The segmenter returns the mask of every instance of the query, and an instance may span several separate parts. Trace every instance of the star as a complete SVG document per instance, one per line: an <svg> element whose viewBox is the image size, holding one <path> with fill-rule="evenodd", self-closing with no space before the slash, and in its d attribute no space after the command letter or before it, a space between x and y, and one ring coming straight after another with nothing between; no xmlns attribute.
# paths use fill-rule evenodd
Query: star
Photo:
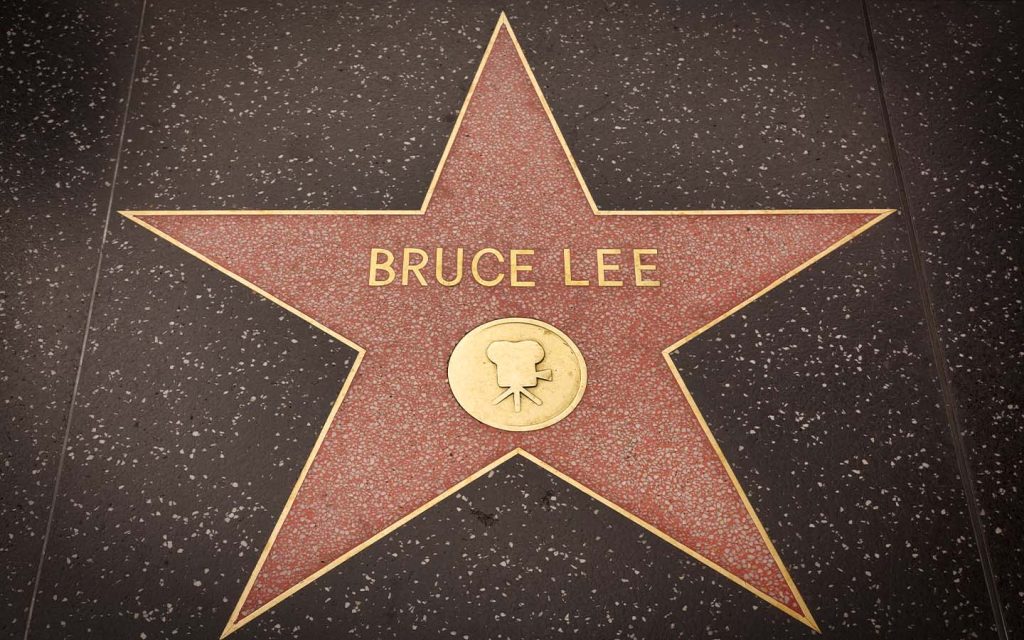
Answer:
<svg viewBox="0 0 1024 640"><path fill-rule="evenodd" d="M884 218L891 210L696 211L600 211L591 196L507 20L502 13L420 209L392 211L126 211L122 214L357 350L358 356L226 627L226 636L419 514L515 455L528 458L809 627L818 626L670 357L674 350ZM478 423L457 404L444 374L452 349L474 326L505 317L535 318L566 332L586 358L589 381L577 409L551 427L531 432L507 432ZM384 251L394 256L395 281L373 287L371 265ZM573 286L566 286L565 249L571 250ZM523 271L509 269L512 249L530 251L519 255ZM422 270L403 272L401 262L429 260ZM471 278L470 256L478 256L482 277ZM449 287L437 281L457 277L462 263L462 281ZM598 274L598 259L619 267ZM656 268L634 272L635 261ZM442 272L434 272L440 247ZM527 286L510 286L514 276Z"/></svg>

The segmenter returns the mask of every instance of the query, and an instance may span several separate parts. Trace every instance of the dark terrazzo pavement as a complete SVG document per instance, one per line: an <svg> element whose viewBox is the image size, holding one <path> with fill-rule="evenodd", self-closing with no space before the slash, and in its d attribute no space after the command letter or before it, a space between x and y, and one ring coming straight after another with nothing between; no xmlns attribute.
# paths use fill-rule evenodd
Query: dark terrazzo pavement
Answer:
<svg viewBox="0 0 1024 640"><path fill-rule="evenodd" d="M678 351L675 361L773 539L829 638L995 637L986 589L971 529L926 332L902 219L894 216Z"/></svg>
<svg viewBox="0 0 1024 640"><path fill-rule="evenodd" d="M1024 186L1022 152L1024 145L1024 44L1021 39L1024 3L941 3L880 3L872 12L886 93L937 322L951 378L956 416L968 451L981 517L1011 638L1024 635L1024 466L1020 462L1024 454L1024 272Z"/></svg>
<svg viewBox="0 0 1024 640"><path fill-rule="evenodd" d="M51 538L29 637L215 637L222 629L346 373L352 355L320 333L176 249L118 218L110 231ZM807 602L830 637L995 637L993 621L956 465L902 213L690 344L676 358ZM500 8L471 4L168 3L148 6L115 202L116 208L393 208L418 206ZM814 5L756 2L684 6L506 3L506 10L595 196L602 208L891 207L900 202L859 1ZM812 637L811 631L530 464L514 460L403 528L239 632L239 637L726 637ZM1022 21L1018 5L911 3L871 9L880 59L936 311L950 364L993 557L1012 627L1020 600L1018 475L1019 386L997 372L1012 371L1019 294L1016 160L1012 112L1021 91L1011 45ZM3 519L13 570L3 629L18 637L53 480L53 460L66 416L100 232L125 70L131 67L137 4L81 7L82 36L54 38L69 70L77 42L94 58L73 76L18 59L1 72L49 87L77 86L55 119L32 138L44 141L66 121L87 149L56 139L16 155L15 204L0 223L15 252L5 251L3 319L19 329L4 332L5 429L12 447L3 467L19 515ZM37 44L61 17L14 21L13 36ZM940 91L951 66L970 109ZM73 198L47 186L50 170L77 186ZM3 134L33 129L31 109ZM944 143L975 140L978 154Z"/></svg>
<svg viewBox="0 0 1024 640"><path fill-rule="evenodd" d="M0 67L0 233L0 483L0 594L0 638L22 634L42 547L78 363L107 207L139 18L140 2L128 0L76 7L62 2L5 2L0 5L0 28L4 32Z"/></svg>

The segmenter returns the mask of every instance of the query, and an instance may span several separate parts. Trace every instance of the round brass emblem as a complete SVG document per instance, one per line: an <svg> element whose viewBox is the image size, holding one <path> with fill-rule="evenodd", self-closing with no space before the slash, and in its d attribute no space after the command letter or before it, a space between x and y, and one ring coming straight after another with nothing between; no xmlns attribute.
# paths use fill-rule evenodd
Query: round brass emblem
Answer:
<svg viewBox="0 0 1024 640"><path fill-rule="evenodd" d="M457 401L472 417L489 426L508 431L533 431L553 425L571 413L581 400L586 386L587 374L585 361L577 346L563 333L549 324L531 318L505 318L482 324L465 335L454 348L448 363L448 382Z"/></svg>

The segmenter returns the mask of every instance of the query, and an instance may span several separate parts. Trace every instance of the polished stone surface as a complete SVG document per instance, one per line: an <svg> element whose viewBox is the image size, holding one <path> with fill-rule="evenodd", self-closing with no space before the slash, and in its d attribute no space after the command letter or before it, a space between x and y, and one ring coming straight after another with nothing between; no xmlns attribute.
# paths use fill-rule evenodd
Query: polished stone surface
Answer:
<svg viewBox="0 0 1024 640"><path fill-rule="evenodd" d="M812 585L809 603L828 637L994 637L988 598L964 503L963 492L930 353L926 327L918 314L906 313L920 304L902 219L894 217L765 298L728 319L675 358L754 503L763 509L766 529L794 532L780 539L780 553L794 564L794 579Z"/></svg>
<svg viewBox="0 0 1024 640"><path fill-rule="evenodd" d="M898 207L900 202L860 1L807 6L762 2L717 5L469 4L155 4L148 6L115 199L117 209L418 207L499 9L506 9L599 205L605 208ZM958 417L1011 637L1020 630L1019 386L1011 375L1019 356L1019 128L1019 3L869 3L872 31L911 206L678 353L675 358L825 633L845 637L998 637L945 410ZM111 222L50 539L29 637L216 637L223 627L352 360L352 353L234 282L122 219ZM478 637L539 637L809 637L806 628L543 471L516 460L483 478L240 631L238 637ZM54 70L19 56L1 72L39 85L18 104L83 86L69 101L49 100L53 123L33 120L41 107L6 113L5 145L17 143L16 205L4 209L4 314L4 417L9 446L3 473L17 500L4 503L4 558L12 558L1 629L20 638L56 470L99 243L139 9L135 3L26 15L13 32L69 69ZM942 343L955 391L951 408L942 393L932 342ZM923 265L938 331L930 337L914 262ZM41 40L70 24L86 25L48 47ZM912 216L922 252L913 254L905 216ZM78 185L73 196L49 185L55 183ZM29 130L34 148L18 141Z"/></svg>
<svg viewBox="0 0 1024 640"><path fill-rule="evenodd" d="M0 503L0 636L12 637L23 632L46 530L76 375L106 215L139 18L140 2L129 0L98 5L57 2L5 2L0 8L0 21L5 35L0 73L0 158L0 407L0 476L3 486Z"/></svg>
<svg viewBox="0 0 1024 640"><path fill-rule="evenodd" d="M968 453L979 509L1010 636L1024 635L1024 467L1019 463L1024 453L1024 374L1021 365L1024 341L1024 204L1021 152L1024 147L1024 47L1020 37L1024 16L1022 3L944 3L883 3L872 9L884 85L934 311L952 385L955 415Z"/></svg>

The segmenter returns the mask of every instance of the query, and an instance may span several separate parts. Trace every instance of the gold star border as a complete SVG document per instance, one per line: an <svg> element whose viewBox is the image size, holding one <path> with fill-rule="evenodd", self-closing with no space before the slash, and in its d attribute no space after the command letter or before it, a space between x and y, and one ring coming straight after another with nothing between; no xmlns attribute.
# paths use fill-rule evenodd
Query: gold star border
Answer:
<svg viewBox="0 0 1024 640"><path fill-rule="evenodd" d="M200 210L178 211L119 211L125 217L230 277L356 351L356 358L262 552L221 636L225 638L306 586L432 507L515 456L521 456L649 531L817 632L820 628L806 604L675 365L670 354L894 213L895 209L643 210L602 210L598 208L504 12L501 12L421 205L415 210ZM427 209L495 41L503 27L507 29L522 64L550 122L594 215L599 216L671 216L875 214L874 218L726 312L663 350L662 354L685 398L707 437L801 609L799 613L636 515L524 450L517 448L495 460L387 527L241 619L239 615L354 378L365 353L363 348L251 282L149 224L143 218L169 215L182 216L383 215L423 215Z"/></svg>

